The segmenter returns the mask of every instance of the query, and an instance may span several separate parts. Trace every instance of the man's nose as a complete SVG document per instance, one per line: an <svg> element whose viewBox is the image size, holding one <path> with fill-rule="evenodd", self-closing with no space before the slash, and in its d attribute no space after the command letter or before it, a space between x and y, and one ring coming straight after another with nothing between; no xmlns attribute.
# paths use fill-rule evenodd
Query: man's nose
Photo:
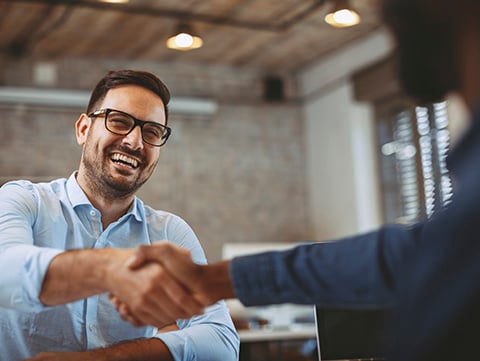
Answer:
<svg viewBox="0 0 480 361"><path fill-rule="evenodd" d="M143 143L142 132L141 127L137 125L132 130L132 131L123 137L123 142L127 144L133 149L139 149L143 148Z"/></svg>

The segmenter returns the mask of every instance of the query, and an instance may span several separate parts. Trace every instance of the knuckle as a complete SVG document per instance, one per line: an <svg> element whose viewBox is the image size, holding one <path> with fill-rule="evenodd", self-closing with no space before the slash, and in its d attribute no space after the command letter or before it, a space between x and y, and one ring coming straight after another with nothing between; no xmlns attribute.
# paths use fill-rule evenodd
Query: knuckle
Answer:
<svg viewBox="0 0 480 361"><path fill-rule="evenodd" d="M144 293L140 293L132 302L130 309L131 307L131 309L134 313L141 312L144 308L148 303L148 298L146 294Z"/></svg>
<svg viewBox="0 0 480 361"><path fill-rule="evenodd" d="M181 305L188 303L191 299L192 298L188 295L182 292L180 293L175 293L173 297L174 301L178 304L182 304Z"/></svg>
<svg viewBox="0 0 480 361"><path fill-rule="evenodd" d="M137 247L137 253L139 254L143 254L147 253L148 247L148 246L142 244Z"/></svg>

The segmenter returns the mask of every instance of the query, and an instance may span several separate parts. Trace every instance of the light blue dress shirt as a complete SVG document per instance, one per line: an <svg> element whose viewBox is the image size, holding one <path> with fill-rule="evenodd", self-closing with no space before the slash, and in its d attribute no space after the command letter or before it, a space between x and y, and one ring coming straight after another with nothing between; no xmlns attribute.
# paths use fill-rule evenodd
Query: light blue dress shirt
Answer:
<svg viewBox="0 0 480 361"><path fill-rule="evenodd" d="M157 337L167 345L175 360L234 360L238 358L239 340L224 302L220 302L208 308L205 314L191 319L177 321L178 331L157 334L157 329L153 327L134 328L120 318L105 293L58 307L45 307L38 298L44 276L51 260L58 254L66 250L83 248L133 248L140 244L150 244L160 240L168 240L189 250L197 263L205 263L206 259L197 237L185 221L171 213L151 209L136 197L129 212L103 230L99 211L92 206L73 175L68 179L60 179L47 183L33 183L26 181L8 182L0 190L0 360L5 361L19 361L43 351L83 351L111 345L126 340Z"/></svg>

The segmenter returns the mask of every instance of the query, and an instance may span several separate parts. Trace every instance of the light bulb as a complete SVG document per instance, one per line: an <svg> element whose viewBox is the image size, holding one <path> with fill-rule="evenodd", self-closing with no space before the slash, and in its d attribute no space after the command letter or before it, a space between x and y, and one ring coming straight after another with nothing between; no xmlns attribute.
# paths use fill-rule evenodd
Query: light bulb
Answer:
<svg viewBox="0 0 480 361"><path fill-rule="evenodd" d="M333 12L328 13L325 17L325 21L330 25L339 28L352 26L357 24L360 22L360 18L359 14L355 11L349 8L347 3L341 3L336 6Z"/></svg>
<svg viewBox="0 0 480 361"><path fill-rule="evenodd" d="M191 27L186 25L182 25L178 27L176 34L167 39L166 44L168 48L176 50L185 51L191 50L199 48L203 45L203 41L200 37L195 35L195 33L191 31Z"/></svg>
<svg viewBox="0 0 480 361"><path fill-rule="evenodd" d="M348 9L343 9L338 11L333 14L333 18L337 23L347 25L354 24L358 23L359 18L357 14Z"/></svg>
<svg viewBox="0 0 480 361"><path fill-rule="evenodd" d="M117 4L127 3L130 1L128 0L100 0L101 2L110 3L119 3Z"/></svg>
<svg viewBox="0 0 480 361"><path fill-rule="evenodd" d="M175 38L175 43L178 47L183 48L187 48L193 45L193 38L190 34L184 33L179 33Z"/></svg>

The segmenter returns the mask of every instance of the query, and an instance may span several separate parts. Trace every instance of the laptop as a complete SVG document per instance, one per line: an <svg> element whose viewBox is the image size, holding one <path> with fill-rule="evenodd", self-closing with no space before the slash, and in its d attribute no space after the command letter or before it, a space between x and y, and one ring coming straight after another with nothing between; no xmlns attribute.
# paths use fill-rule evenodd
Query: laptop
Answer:
<svg viewBox="0 0 480 361"><path fill-rule="evenodd" d="M386 310L362 310L340 309L326 309L315 306L315 318L317 329L317 341L318 361L343 360L385 360L384 348L386 324L389 318L389 312Z"/></svg>

